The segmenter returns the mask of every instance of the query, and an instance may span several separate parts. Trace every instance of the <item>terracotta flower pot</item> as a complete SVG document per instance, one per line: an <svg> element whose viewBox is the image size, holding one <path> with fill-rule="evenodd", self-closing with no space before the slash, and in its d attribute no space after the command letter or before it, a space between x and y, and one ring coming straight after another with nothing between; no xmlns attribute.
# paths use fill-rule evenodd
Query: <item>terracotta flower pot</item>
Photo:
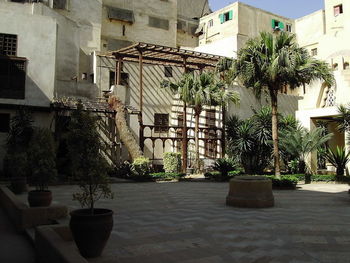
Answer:
<svg viewBox="0 0 350 263"><path fill-rule="evenodd" d="M52 199L52 192L47 190L48 191L33 190L35 191L30 191L28 194L28 202L31 208L32 207L47 207L51 205Z"/></svg>
<svg viewBox="0 0 350 263"><path fill-rule="evenodd" d="M104 248L108 240L113 227L113 211L108 209L94 209L94 214L91 214L91 209L78 209L80 210L75 210L70 213L71 218L70 221L70 227L73 237L80 252L83 257L90 258L97 257L101 255Z"/></svg>

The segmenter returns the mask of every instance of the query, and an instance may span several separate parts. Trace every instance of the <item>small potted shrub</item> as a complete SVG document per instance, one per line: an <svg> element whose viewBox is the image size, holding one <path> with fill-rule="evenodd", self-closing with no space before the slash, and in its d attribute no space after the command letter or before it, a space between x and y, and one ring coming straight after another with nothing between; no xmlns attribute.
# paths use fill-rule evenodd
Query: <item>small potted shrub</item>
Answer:
<svg viewBox="0 0 350 263"><path fill-rule="evenodd" d="M20 194L23 192L27 191L28 160L27 155L28 146L32 136L33 130L32 125L33 121L31 113L25 107L21 107L16 113L16 115L11 118L10 123L10 128L6 143L7 150L6 155L4 159L4 170L6 175L10 176L11 183L11 187L12 191L16 194Z"/></svg>
<svg viewBox="0 0 350 263"><path fill-rule="evenodd" d="M28 168L27 153L24 153L15 152L11 153L8 153L5 157L4 161L5 171L8 176L10 176L11 184L10 189L11 187L12 192L16 194L20 194L27 191L27 174Z"/></svg>
<svg viewBox="0 0 350 263"><path fill-rule="evenodd" d="M101 153L102 145L97 129L97 119L92 116L87 112L83 111L82 105L78 102L77 110L73 113L67 136L67 140L69 148L69 155L71 159L71 172L74 180L78 182L80 191L73 194L73 200L79 201L83 209L74 210L70 214L70 227L73 237L82 256L87 258L91 258L100 256L108 240L113 227L113 211L108 209L95 208L95 203L101 198L113 198L113 194L108 183L108 177L107 175L108 165Z"/></svg>
<svg viewBox="0 0 350 263"><path fill-rule="evenodd" d="M28 157L30 165L31 174L31 178L30 182L35 185L36 189L28 193L28 202L31 207L45 207L50 206L52 199L52 192L48 188L48 184L55 179L57 175L56 164L55 144L50 129L36 129L33 134L30 145L28 151Z"/></svg>

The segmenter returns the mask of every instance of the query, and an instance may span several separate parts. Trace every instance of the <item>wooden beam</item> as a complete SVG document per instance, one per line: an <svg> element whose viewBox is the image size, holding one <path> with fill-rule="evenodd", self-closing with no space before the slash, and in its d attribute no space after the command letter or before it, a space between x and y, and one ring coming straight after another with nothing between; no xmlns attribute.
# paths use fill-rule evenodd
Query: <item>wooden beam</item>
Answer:
<svg viewBox="0 0 350 263"><path fill-rule="evenodd" d="M182 167L183 173L186 173L187 171L188 152L188 148L187 129L187 106L186 102L183 102L183 122L182 149L183 162ZM188 71L187 66L187 57L183 57L183 65L185 75Z"/></svg>
<svg viewBox="0 0 350 263"><path fill-rule="evenodd" d="M143 59L142 50L137 51L139 52L139 111L140 109L139 118L139 143L142 153L144 150L144 136L143 117Z"/></svg>
<svg viewBox="0 0 350 263"><path fill-rule="evenodd" d="M122 62L122 58L120 57L118 57L117 63L116 78L116 85L120 85L121 83L121 76Z"/></svg>

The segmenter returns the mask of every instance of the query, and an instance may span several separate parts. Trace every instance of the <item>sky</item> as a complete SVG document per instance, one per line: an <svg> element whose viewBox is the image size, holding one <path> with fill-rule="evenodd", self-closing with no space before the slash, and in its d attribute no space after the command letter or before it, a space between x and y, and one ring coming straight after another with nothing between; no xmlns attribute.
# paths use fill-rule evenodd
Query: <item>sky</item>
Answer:
<svg viewBox="0 0 350 263"><path fill-rule="evenodd" d="M307 15L311 13L324 8L324 0L241 0L239 1L255 7L260 8L273 13L290 18L299 18L303 16ZM211 9L215 11L224 7L232 3L236 2L236 0L209 0Z"/></svg>

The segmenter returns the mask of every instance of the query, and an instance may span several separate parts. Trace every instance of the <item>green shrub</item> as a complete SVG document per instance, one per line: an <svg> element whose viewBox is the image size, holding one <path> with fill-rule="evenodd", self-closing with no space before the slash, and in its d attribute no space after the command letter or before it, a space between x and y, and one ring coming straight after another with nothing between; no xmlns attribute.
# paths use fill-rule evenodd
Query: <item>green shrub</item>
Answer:
<svg viewBox="0 0 350 263"><path fill-rule="evenodd" d="M222 173L217 171L209 172L208 172L204 174L205 178L211 180L221 182L225 181L229 181L232 178L241 174L243 172L240 170L233 170L228 172L227 175L222 175Z"/></svg>
<svg viewBox="0 0 350 263"><path fill-rule="evenodd" d="M150 161L148 158L144 157L139 157L134 160L132 164L131 169L132 172L134 177L146 178L149 177L150 169Z"/></svg>
<svg viewBox="0 0 350 263"><path fill-rule="evenodd" d="M181 159L181 153L180 153L166 152L168 153L164 153L163 161L164 163L164 169L166 173L177 173L181 171L182 162Z"/></svg>
<svg viewBox="0 0 350 263"><path fill-rule="evenodd" d="M236 170L230 171L228 172L228 176L231 178L239 175L242 174L242 170L238 169Z"/></svg>
<svg viewBox="0 0 350 263"><path fill-rule="evenodd" d="M271 179L273 188L282 188L291 189L295 189L296 186L298 182L298 178L293 175L282 175L281 178L278 178L274 176L269 175L265 175L265 177Z"/></svg>
<svg viewBox="0 0 350 263"><path fill-rule="evenodd" d="M336 175L312 175L311 177L312 181L319 182L325 182L336 181Z"/></svg>
<svg viewBox="0 0 350 263"><path fill-rule="evenodd" d="M152 173L149 175L151 179L156 181L161 180L171 180L178 179L185 176L185 174L181 173L170 173L163 172L159 173Z"/></svg>

